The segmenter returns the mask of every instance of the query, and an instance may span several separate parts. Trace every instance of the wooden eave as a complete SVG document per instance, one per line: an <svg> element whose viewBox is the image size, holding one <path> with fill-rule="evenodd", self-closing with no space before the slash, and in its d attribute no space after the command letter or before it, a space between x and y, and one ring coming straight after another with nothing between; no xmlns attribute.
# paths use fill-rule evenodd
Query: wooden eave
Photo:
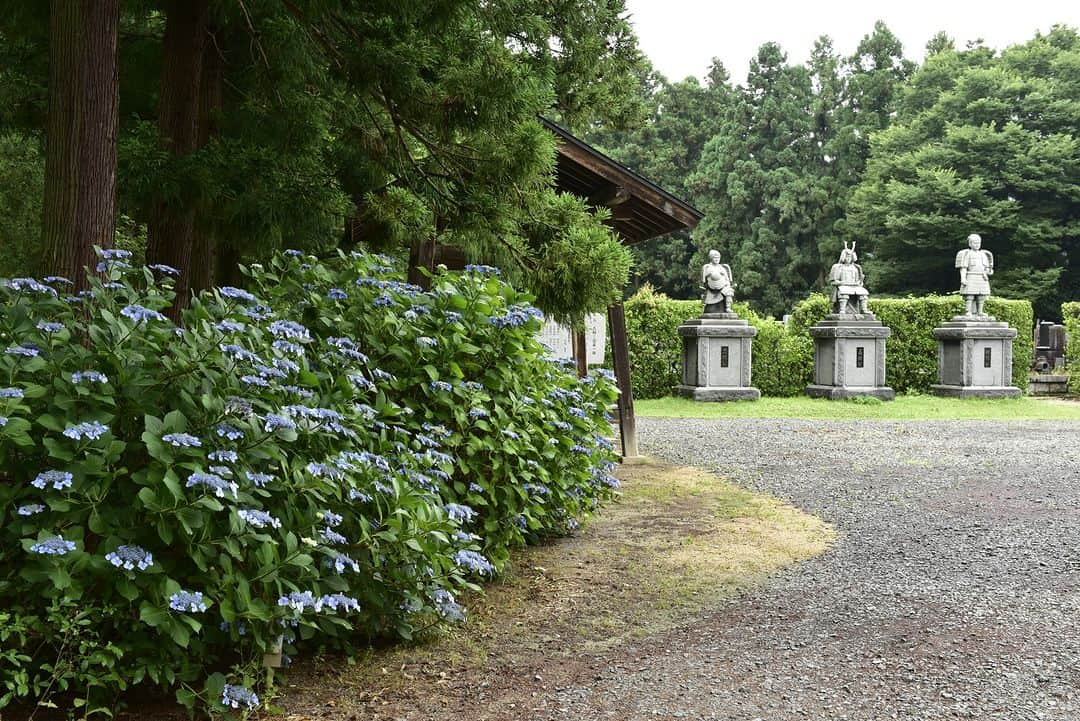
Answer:
<svg viewBox="0 0 1080 721"><path fill-rule="evenodd" d="M592 206L610 208L612 216L611 224L626 245L633 245L674 231L694 229L703 216L701 212L647 179L600 152L558 125L544 118L539 119L556 136L558 144L556 175L556 189L583 197Z"/></svg>

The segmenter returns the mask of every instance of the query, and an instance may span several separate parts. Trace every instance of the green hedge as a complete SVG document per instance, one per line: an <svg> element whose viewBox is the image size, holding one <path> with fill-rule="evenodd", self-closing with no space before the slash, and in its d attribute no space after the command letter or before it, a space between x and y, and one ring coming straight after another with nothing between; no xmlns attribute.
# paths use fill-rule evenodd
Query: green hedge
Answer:
<svg viewBox="0 0 1080 721"><path fill-rule="evenodd" d="M696 300L674 300L646 286L626 302L625 306L634 398L648 399L669 396L681 377L681 340L678 334L678 325L701 314L701 302ZM887 383L898 392L926 392L936 380L937 346L932 329L963 311L963 300L958 296L927 296L910 298L876 298L870 300L870 308L893 332L887 343ZM802 394L813 375L813 343L808 329L831 312L827 296L814 294L794 307L787 326L777 320L761 318L745 304L735 304L735 312L759 329L753 345L752 383L766 396L793 396ZM993 298L987 301L987 311L1019 331L1013 357L1013 384L1025 390L1034 348L1029 341L1035 320L1030 302ZM1080 326L1080 303L1076 303L1072 318L1074 325ZM1080 337L1080 328L1072 336Z"/></svg>
<svg viewBox="0 0 1080 721"><path fill-rule="evenodd" d="M1080 301L1064 302L1061 307L1063 322L1065 326L1067 335L1066 356L1068 363L1067 370L1069 377L1069 392L1074 393L1080 392Z"/></svg>
<svg viewBox="0 0 1080 721"><path fill-rule="evenodd" d="M937 343L932 334L933 329L965 310L961 296L931 296L903 298L871 298L868 308L893 332L887 343L887 384L898 392L916 393L928 391L931 384L936 383L937 363ZM1012 300L990 297L985 311L1018 330L1013 349L1013 384L1026 392L1030 367L1033 359L1033 347L1030 341L1034 325L1033 309L1029 301ZM827 296L816 294L797 304L792 311L788 331L795 335L808 335L808 329L831 311Z"/></svg>

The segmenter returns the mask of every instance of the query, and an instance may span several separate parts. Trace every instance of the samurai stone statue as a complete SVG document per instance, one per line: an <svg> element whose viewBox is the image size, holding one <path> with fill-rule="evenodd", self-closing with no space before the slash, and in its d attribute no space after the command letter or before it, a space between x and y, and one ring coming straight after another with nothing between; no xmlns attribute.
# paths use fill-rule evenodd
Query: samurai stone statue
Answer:
<svg viewBox="0 0 1080 721"><path fill-rule="evenodd" d="M845 240L844 248L841 252L839 262L833 265L829 274L829 281L832 287L830 296L833 303L833 312L837 314L868 314L867 303L869 294L864 285L864 274L861 266L856 263L858 258L855 249L855 242L849 248Z"/></svg>
<svg viewBox="0 0 1080 721"><path fill-rule="evenodd" d="M704 313L732 313L731 307L734 293L730 265L720 263L720 253L716 250L710 250L708 254L711 261L702 267L702 284L704 288Z"/></svg>
<svg viewBox="0 0 1080 721"><path fill-rule="evenodd" d="M985 316L984 303L991 293L988 277L994 273L994 257L989 251L981 249L981 236L973 233L967 237L968 248L960 250L956 255L955 266L960 271L960 295L964 297L967 316Z"/></svg>

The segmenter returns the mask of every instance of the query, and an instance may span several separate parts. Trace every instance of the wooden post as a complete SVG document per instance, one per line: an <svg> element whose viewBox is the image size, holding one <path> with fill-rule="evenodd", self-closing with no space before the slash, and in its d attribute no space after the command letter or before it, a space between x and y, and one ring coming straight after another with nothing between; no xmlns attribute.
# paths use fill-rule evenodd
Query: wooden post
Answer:
<svg viewBox="0 0 1080 721"><path fill-rule="evenodd" d="M571 329L573 356L576 362L579 378L584 378L587 374L588 370L586 340L586 335L584 330L579 331Z"/></svg>
<svg viewBox="0 0 1080 721"><path fill-rule="evenodd" d="M616 380L620 392L618 406L620 433L624 460L639 458L631 381L624 305L620 302L608 307L608 314L613 363Z"/></svg>

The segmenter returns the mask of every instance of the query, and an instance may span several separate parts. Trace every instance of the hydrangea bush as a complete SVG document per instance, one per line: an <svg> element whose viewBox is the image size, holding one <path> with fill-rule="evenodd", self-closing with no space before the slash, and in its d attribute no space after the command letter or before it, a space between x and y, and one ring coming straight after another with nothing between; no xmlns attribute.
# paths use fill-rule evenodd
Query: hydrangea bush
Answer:
<svg viewBox="0 0 1080 721"><path fill-rule="evenodd" d="M170 267L131 268L123 251L106 251L89 291L72 297L63 278L13 279L0 284L0 561L0 708L20 699L47 702L57 692L86 710L108 706L118 693L137 683L176 688L179 701L229 715L258 708L262 663L318 645L342 646L374 636L411 635L418 626L464 617L459 595L502 563L511 544L572 529L614 486L605 415L616 391L608 379L598 375L582 380L545 359L535 339L536 312L487 268L435 279L432 293L401 283L383 258L355 254L318 265L291 253L251 270L249 289L221 288L196 299L177 326L162 313L172 302Z"/></svg>

